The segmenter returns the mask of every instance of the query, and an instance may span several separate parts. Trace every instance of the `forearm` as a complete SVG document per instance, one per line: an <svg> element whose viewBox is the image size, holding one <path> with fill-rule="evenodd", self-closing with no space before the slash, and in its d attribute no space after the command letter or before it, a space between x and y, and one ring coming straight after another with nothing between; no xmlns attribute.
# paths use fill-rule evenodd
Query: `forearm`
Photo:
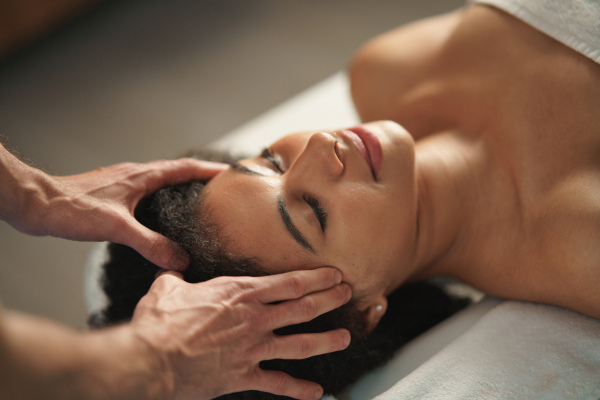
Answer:
<svg viewBox="0 0 600 400"><path fill-rule="evenodd" d="M166 378L160 373L163 369L158 358L154 357L148 348L130 332L126 326L89 333L79 333L51 322L15 313L5 313L0 334L0 385L5 399L94 399L130 399L134 398L155 399L167 399L165 388Z"/></svg>

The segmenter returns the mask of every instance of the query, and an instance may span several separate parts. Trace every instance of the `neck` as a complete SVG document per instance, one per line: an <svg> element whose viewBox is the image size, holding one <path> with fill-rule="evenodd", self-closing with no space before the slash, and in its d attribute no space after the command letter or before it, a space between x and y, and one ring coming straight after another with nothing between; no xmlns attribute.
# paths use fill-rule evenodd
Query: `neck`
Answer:
<svg viewBox="0 0 600 400"><path fill-rule="evenodd" d="M409 280L419 280L437 276L461 276L461 268L465 267L465 249L470 241L471 232L475 231L474 227L476 211L480 189L475 171L481 171L481 166L477 165L477 145L458 135L449 134L439 134L418 142L416 149L416 169L418 189L419 219L419 231L413 273Z"/></svg>

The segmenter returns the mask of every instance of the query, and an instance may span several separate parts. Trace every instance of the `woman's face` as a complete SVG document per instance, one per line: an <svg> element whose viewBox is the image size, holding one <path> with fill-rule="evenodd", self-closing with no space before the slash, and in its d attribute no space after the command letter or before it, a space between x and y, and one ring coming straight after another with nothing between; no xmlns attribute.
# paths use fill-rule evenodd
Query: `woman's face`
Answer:
<svg viewBox="0 0 600 400"><path fill-rule="evenodd" d="M223 172L210 181L205 190L204 205L212 220L218 225L221 239L228 250L235 254L258 258L269 272L273 273L335 265L342 273L345 281L352 286L354 296L367 297L373 294L388 294L407 277L415 253L416 235L417 196L414 165L414 144L410 135L400 126L392 122L375 122L346 130L305 132L288 135L273 144L260 156L240 161L240 165ZM402 274L404 265L407 273Z"/></svg>

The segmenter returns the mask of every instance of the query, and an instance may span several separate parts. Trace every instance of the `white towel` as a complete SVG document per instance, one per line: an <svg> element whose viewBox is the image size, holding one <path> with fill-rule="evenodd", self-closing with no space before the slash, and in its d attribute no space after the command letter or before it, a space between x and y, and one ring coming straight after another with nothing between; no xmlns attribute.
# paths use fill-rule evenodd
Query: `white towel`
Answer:
<svg viewBox="0 0 600 400"><path fill-rule="evenodd" d="M478 3L491 5L504 11L520 19L539 30L597 62L600 63L600 0L470 0L469 3Z"/></svg>
<svg viewBox="0 0 600 400"><path fill-rule="evenodd" d="M600 321L559 307L512 301L506 301L493 309L482 318L467 332L376 399L381 400L414 399L519 399L572 399L595 400L600 399Z"/></svg>

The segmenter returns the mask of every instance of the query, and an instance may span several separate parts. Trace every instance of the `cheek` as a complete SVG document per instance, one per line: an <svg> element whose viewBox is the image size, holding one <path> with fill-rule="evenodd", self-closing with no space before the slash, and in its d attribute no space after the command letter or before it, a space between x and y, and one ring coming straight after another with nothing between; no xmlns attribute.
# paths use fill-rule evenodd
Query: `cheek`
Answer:
<svg viewBox="0 0 600 400"><path fill-rule="evenodd" d="M339 196L340 201L335 203L335 215L339 222L332 234L332 240L335 244L336 254L339 260L344 260L347 267L354 269L363 269L366 264L375 262L381 258L387 258L393 247L388 244L397 238L399 233L390 208L382 194L369 188L358 185L352 185L345 188L343 196Z"/></svg>
<svg viewBox="0 0 600 400"><path fill-rule="evenodd" d="M344 271L344 277L348 282L364 288L379 286L384 282L390 269L398 267L411 260L414 243L414 213L415 201L408 197L402 206L398 200L397 188L379 187L375 189L357 185L347 185L335 204L335 214L341 220L332 234L333 252L329 258Z"/></svg>
<svg viewBox="0 0 600 400"><path fill-rule="evenodd" d="M393 226L394 215L389 194L383 189L368 187L358 184L348 184L343 188L342 193L336 196L339 200L335 202L336 215L340 221L341 233L345 240L353 242L356 244L362 243L367 244L376 240L377 232L384 233Z"/></svg>

